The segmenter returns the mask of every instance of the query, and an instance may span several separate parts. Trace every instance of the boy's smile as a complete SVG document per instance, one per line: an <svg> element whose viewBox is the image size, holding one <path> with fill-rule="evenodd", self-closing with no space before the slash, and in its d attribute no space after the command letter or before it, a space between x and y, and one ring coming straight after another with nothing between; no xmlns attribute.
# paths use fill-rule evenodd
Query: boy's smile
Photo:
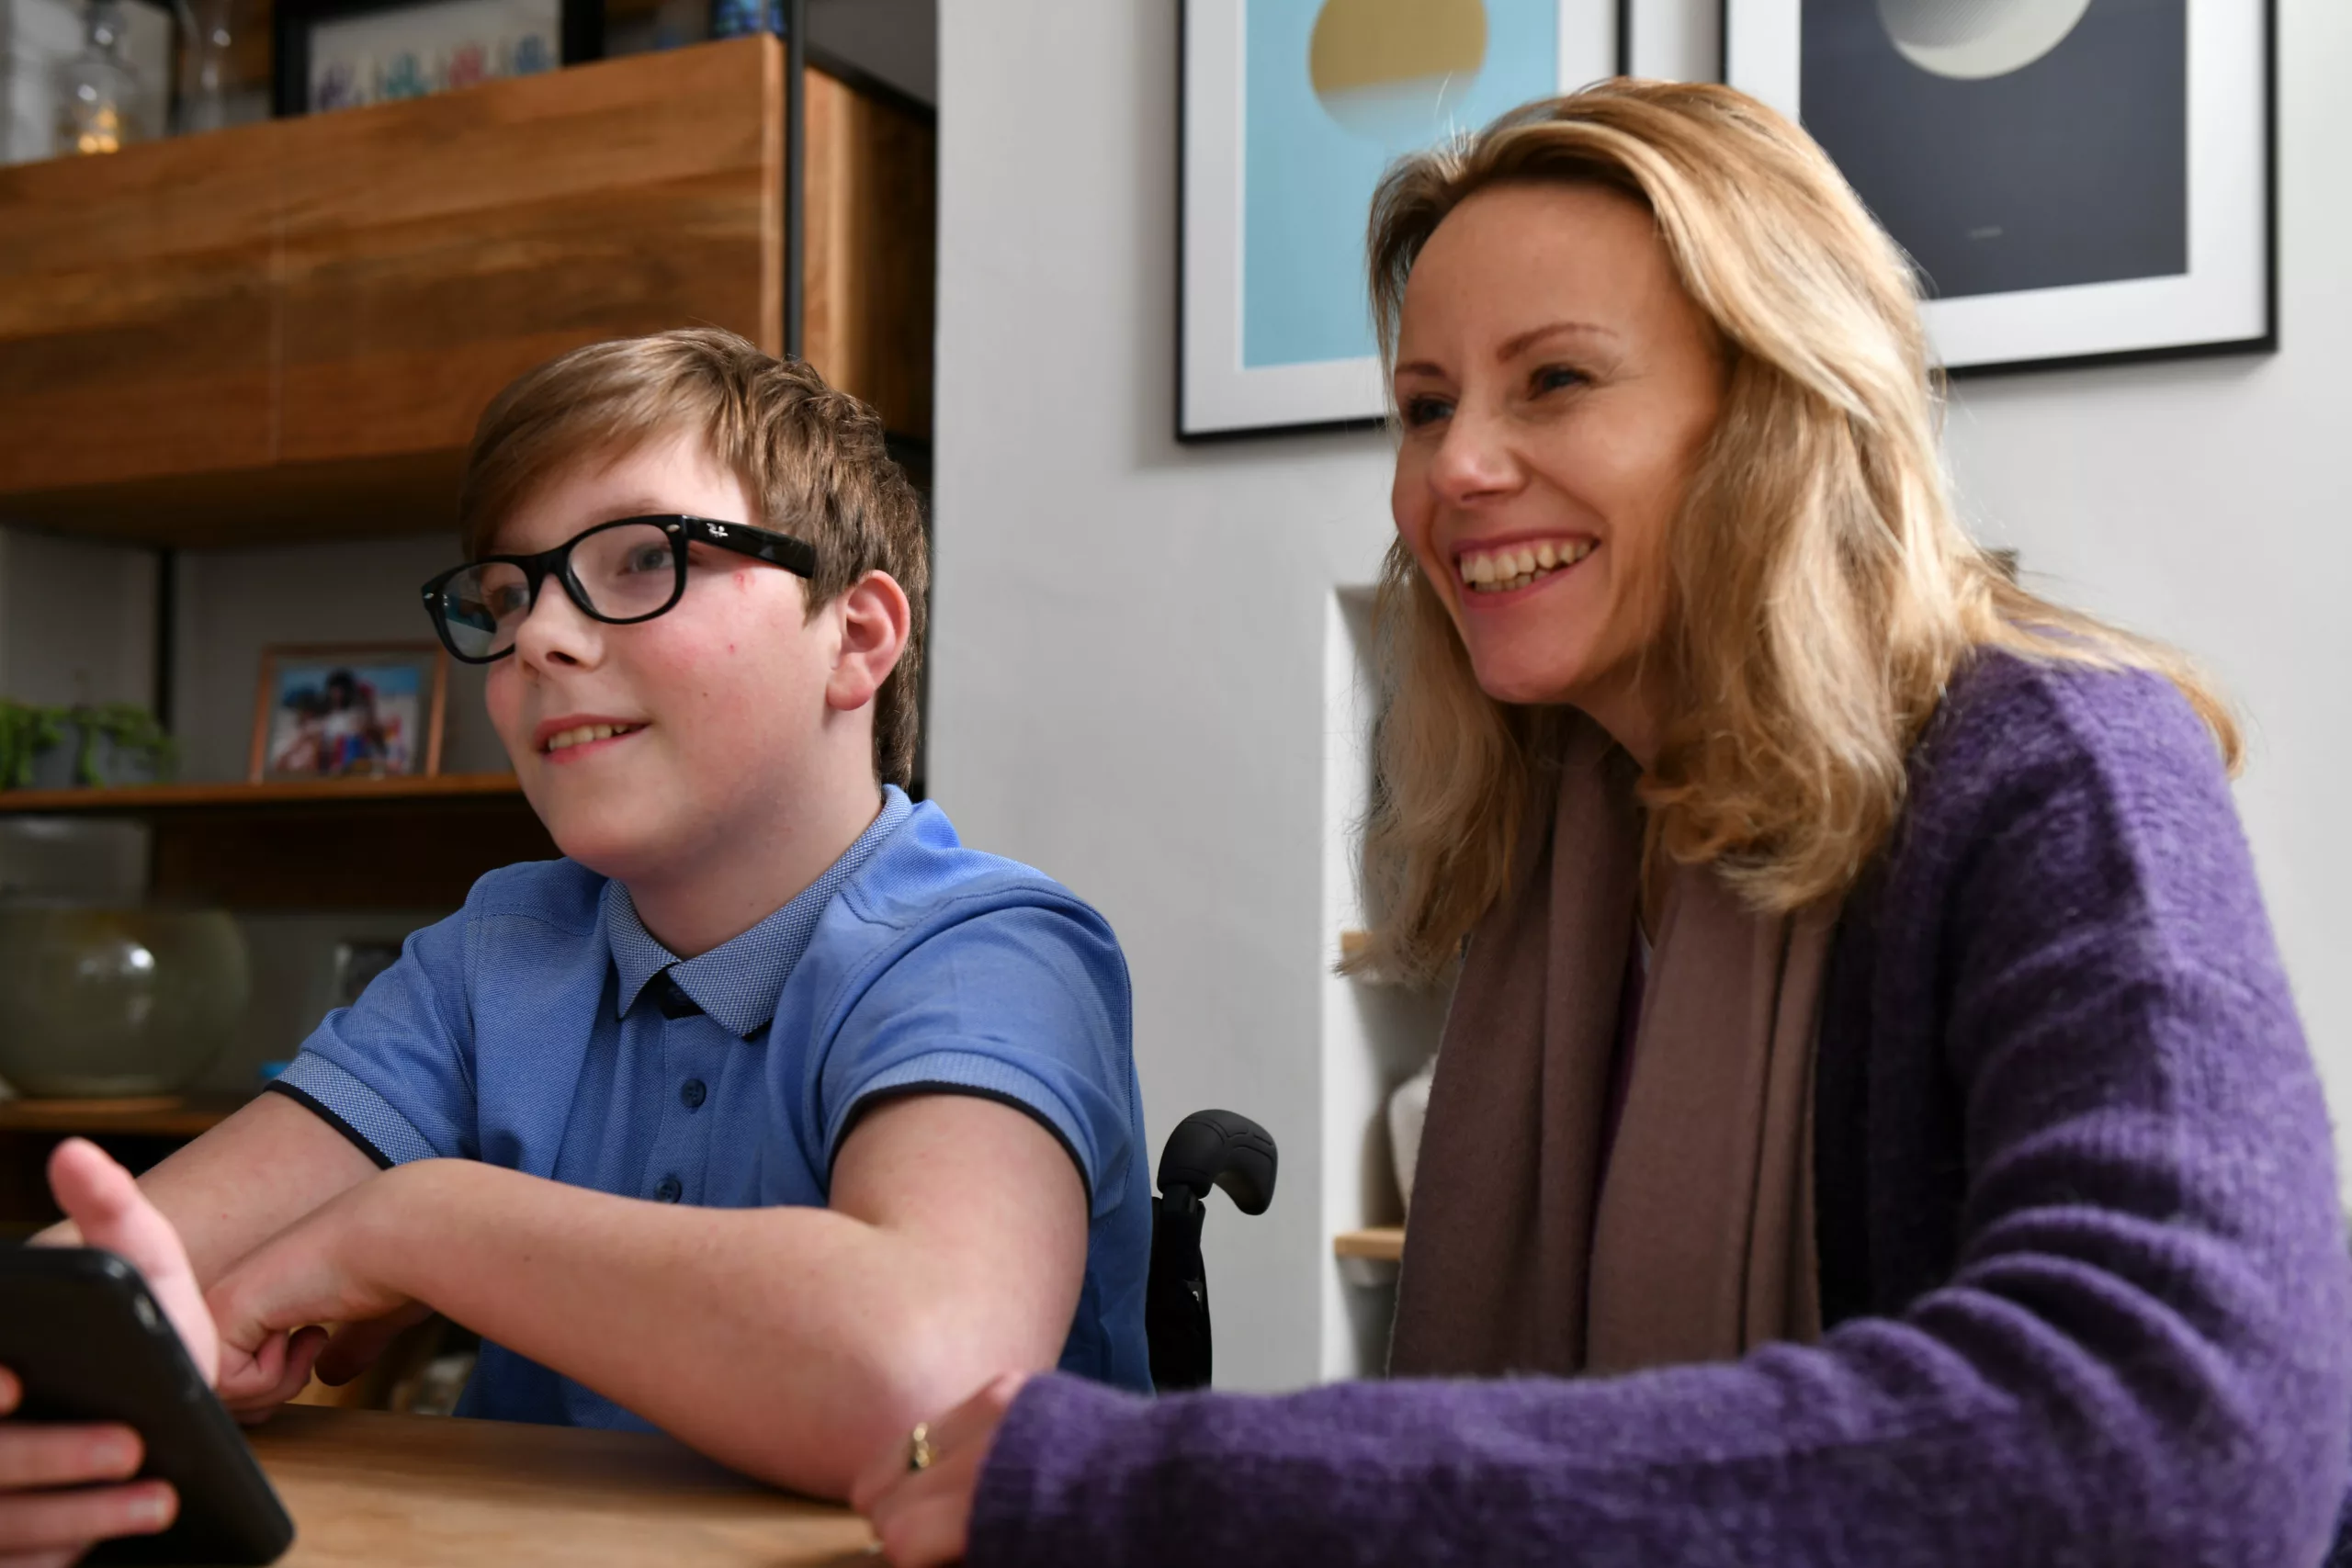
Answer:
<svg viewBox="0 0 2352 1568"><path fill-rule="evenodd" d="M537 750L553 763L577 762L647 728L646 721L586 715L572 715L541 722L533 735Z"/></svg>

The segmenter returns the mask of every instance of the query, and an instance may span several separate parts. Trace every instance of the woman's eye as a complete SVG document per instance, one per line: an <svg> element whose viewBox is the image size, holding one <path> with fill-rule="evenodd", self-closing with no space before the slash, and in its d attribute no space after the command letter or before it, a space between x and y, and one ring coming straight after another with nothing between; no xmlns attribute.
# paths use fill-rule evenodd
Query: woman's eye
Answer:
<svg viewBox="0 0 2352 1568"><path fill-rule="evenodd" d="M1566 367L1555 366L1539 368L1532 378L1532 389L1537 395L1587 384L1589 378L1580 372Z"/></svg>
<svg viewBox="0 0 2352 1568"><path fill-rule="evenodd" d="M1446 417L1453 411L1450 400L1426 395L1408 397L1401 405L1400 413L1408 428L1419 428Z"/></svg>

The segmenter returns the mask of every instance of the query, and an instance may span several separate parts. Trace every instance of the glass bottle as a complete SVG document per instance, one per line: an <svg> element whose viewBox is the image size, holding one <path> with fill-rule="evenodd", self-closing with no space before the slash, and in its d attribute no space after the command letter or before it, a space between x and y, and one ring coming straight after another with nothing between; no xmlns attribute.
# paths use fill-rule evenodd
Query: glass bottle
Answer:
<svg viewBox="0 0 2352 1568"><path fill-rule="evenodd" d="M62 154L111 153L139 137L135 118L139 78L126 53L127 19L118 0L85 0L85 43L80 54L59 62L53 70L58 108L56 152Z"/></svg>
<svg viewBox="0 0 2352 1568"><path fill-rule="evenodd" d="M219 130L232 122L230 101L236 16L234 0L174 0L182 35L178 87L174 112L179 134Z"/></svg>

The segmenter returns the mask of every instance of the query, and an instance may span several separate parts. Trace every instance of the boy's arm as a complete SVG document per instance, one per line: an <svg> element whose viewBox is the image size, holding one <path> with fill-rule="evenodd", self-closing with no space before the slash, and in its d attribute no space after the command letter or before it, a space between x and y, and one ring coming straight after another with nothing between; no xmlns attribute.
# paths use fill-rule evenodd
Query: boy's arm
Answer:
<svg viewBox="0 0 2352 1568"><path fill-rule="evenodd" d="M357 1321L416 1300L595 1390L720 1461L764 1479L818 1495L842 1497L863 1460L1001 1371L1049 1369L1057 1360L1079 1301L1088 1247L1088 1207L1078 1170L1057 1139L1025 1113L978 1097L929 1095L883 1103L862 1119L841 1151L828 1208L684 1208L599 1193L469 1161L425 1160L385 1173L261 1248L211 1292L221 1332L224 1389L234 1363L284 1331L323 1321Z"/></svg>
<svg viewBox="0 0 2352 1568"><path fill-rule="evenodd" d="M284 1095L266 1092L140 1177L139 1188L177 1231L199 1285L209 1286L254 1248L328 1201L379 1173L376 1164L318 1115ZM78 1245L79 1235L69 1220L42 1234L39 1240L58 1245Z"/></svg>

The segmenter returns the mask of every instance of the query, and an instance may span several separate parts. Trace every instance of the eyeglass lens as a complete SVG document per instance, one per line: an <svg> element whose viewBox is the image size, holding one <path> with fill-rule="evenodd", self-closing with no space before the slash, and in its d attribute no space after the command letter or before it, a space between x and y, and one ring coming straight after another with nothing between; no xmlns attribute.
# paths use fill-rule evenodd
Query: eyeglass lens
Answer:
<svg viewBox="0 0 2352 1568"><path fill-rule="evenodd" d="M587 600L586 608L599 619L620 623L660 614L673 600L681 587L677 553L667 532L657 525L632 523L594 530L573 541L568 563L572 581ZM487 561L470 566L445 583L438 606L456 649L468 660L488 660L512 648L534 602L526 570L510 561Z"/></svg>

